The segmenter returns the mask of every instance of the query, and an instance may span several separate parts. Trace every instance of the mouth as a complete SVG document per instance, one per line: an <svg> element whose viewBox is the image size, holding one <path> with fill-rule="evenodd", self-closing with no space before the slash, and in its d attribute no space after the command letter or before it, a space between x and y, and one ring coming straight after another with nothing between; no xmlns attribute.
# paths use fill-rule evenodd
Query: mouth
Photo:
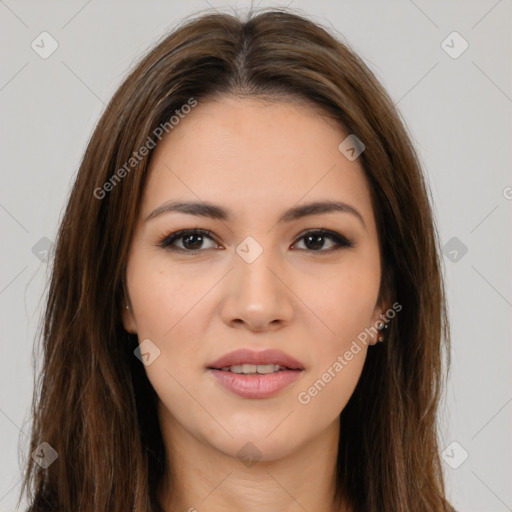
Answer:
<svg viewBox="0 0 512 512"><path fill-rule="evenodd" d="M242 375L266 375L282 371L297 370L280 365L271 363L269 364L245 364L238 365L226 366L217 370L234 373ZM218 368L210 368L212 369L216 369Z"/></svg>
<svg viewBox="0 0 512 512"><path fill-rule="evenodd" d="M225 371L230 371L234 373L255 373L266 374L284 370L304 370L304 366L297 360L291 356L279 350L273 349L267 349L258 351L247 349L240 349L224 355L207 366L211 369Z"/></svg>
<svg viewBox="0 0 512 512"><path fill-rule="evenodd" d="M256 352L252 350L242 349L225 355L207 367L209 372L224 389L244 398L269 398L277 394L284 389L294 384L304 371L304 367L300 362L283 352L276 350L265 350Z"/></svg>

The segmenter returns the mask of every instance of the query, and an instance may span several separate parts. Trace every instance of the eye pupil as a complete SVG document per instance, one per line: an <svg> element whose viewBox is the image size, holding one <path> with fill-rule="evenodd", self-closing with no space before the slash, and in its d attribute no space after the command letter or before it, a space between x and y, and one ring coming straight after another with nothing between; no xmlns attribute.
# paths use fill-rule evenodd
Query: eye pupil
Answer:
<svg viewBox="0 0 512 512"><path fill-rule="evenodd" d="M191 249L199 249L203 241L203 236L199 234L188 234L183 236L183 245L188 248ZM194 244L194 240L195 238L195 242Z"/></svg>
<svg viewBox="0 0 512 512"><path fill-rule="evenodd" d="M305 237L305 245L310 249L317 250L322 248L323 246L323 241L324 235L314 235L310 234Z"/></svg>

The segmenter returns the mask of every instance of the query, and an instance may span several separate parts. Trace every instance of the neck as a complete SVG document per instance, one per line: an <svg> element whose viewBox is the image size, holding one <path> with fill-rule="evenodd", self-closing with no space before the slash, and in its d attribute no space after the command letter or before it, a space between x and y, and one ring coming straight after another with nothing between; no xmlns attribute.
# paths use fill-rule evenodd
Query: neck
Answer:
<svg viewBox="0 0 512 512"><path fill-rule="evenodd" d="M336 487L335 473L339 435L339 424L338 419L306 445L298 447L286 457L274 460L262 460L245 463L238 458L226 454L195 438L171 417L163 413L161 417L162 432L166 449L168 470L159 487L159 497L165 512L208 510L210 512L238 512L242 503L244 512L273 512L277 510L285 512L301 512L350 511L347 507L342 505L335 508L333 503Z"/></svg>

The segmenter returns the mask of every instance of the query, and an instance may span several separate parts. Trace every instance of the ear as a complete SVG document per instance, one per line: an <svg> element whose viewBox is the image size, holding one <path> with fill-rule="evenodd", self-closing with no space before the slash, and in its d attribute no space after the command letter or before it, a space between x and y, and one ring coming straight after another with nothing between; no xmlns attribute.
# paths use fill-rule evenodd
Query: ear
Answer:
<svg viewBox="0 0 512 512"><path fill-rule="evenodd" d="M121 312L121 317L124 329L129 333L133 334L137 334L136 321L133 313L133 309L129 295L126 280L126 275L124 272L121 282L122 289Z"/></svg>
<svg viewBox="0 0 512 512"><path fill-rule="evenodd" d="M382 328L383 324L387 323L388 320L385 313L391 308L391 306L389 298L385 288L383 288L372 315L372 321L371 326L376 328ZM375 345L378 341L379 334L381 331L384 336L388 330L379 331L377 334L372 334L369 343L371 345Z"/></svg>
<svg viewBox="0 0 512 512"><path fill-rule="evenodd" d="M132 334L136 334L137 332L135 319L132 310L131 305L123 304L121 313L123 326L126 331Z"/></svg>
<svg viewBox="0 0 512 512"><path fill-rule="evenodd" d="M135 319L133 312L133 308L130 300L126 283L126 277L123 277L122 282L123 295L123 299L121 303L121 316L124 329L129 333L133 334L137 334L136 324Z"/></svg>
<svg viewBox="0 0 512 512"><path fill-rule="evenodd" d="M121 318L123 322L123 326L125 330L131 334L137 334L137 325L135 322L135 318L133 314L131 305L124 303L123 302L121 314Z"/></svg>

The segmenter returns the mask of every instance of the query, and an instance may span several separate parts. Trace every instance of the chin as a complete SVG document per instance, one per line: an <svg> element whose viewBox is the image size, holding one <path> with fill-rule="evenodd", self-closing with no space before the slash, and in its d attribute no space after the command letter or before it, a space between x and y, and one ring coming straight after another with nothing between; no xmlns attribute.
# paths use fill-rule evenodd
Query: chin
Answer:
<svg viewBox="0 0 512 512"><path fill-rule="evenodd" d="M219 427L216 422L211 423L208 429L201 428L198 434L206 444L227 456L240 459L249 458L265 461L274 461L290 456L316 435L308 428L309 422L307 418L299 418L297 407L277 407L272 411L265 411L262 404L258 408L254 407L251 411L237 411L230 414L225 412L218 420L225 427L229 434ZM321 428L317 423L314 428Z"/></svg>
<svg viewBox="0 0 512 512"><path fill-rule="evenodd" d="M229 457L236 458L248 468L258 462L270 462L286 458L299 450L301 443L296 439L276 434L265 438L266 434L259 432L254 432L253 429L241 429L241 432L233 438L211 439L205 439L211 447Z"/></svg>

